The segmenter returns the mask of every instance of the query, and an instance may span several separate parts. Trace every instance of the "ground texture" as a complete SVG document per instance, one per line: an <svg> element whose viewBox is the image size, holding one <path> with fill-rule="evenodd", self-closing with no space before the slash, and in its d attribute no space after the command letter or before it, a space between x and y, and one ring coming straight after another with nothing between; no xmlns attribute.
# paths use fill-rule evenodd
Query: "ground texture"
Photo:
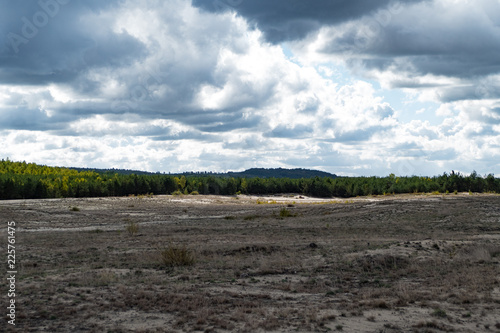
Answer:
<svg viewBox="0 0 500 333"><path fill-rule="evenodd" d="M418 195L359 198L348 200L319 200L290 195L271 197L166 196L113 198L0 201L2 250L6 251L8 221L16 221L16 255L18 272L16 283L16 327L1 325L14 332L290 332L500 332L500 196L484 195L451 194L439 196ZM5 306L8 300L6 291L2 297Z"/></svg>

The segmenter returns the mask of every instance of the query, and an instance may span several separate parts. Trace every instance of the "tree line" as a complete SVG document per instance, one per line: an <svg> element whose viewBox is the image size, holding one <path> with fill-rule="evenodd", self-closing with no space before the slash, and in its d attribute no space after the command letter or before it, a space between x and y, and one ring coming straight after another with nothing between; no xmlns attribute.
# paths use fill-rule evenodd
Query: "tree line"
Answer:
<svg viewBox="0 0 500 333"><path fill-rule="evenodd" d="M454 172L432 177L411 176L407 177L397 177L393 174L386 177L319 177L295 179L290 178L222 177L211 175L178 176L162 174L139 175L135 174L120 174L108 172L80 171L72 169L39 165L33 163L17 162L1 159L0 164L0 199L26 199L45 198L121 196L155 194L210 194L221 195L252 194L259 195L285 193L296 193L317 197L341 197L345 198L358 196L409 193L428 193L432 192L447 193L472 191L477 193L488 192L500 193L500 180L493 175L481 176L474 172L467 176Z"/></svg>

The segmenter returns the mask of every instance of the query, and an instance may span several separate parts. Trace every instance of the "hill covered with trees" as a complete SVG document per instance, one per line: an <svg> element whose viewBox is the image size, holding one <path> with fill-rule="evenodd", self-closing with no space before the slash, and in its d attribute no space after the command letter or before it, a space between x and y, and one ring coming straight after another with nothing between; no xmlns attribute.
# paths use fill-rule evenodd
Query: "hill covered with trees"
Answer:
<svg viewBox="0 0 500 333"><path fill-rule="evenodd" d="M470 191L475 192L491 192L500 193L500 180L491 174L483 177L474 172L467 176L453 172L433 177L397 177L392 174L386 177L338 177L288 178L268 177L270 173L260 177L254 177L255 171L240 175L236 173L223 176L215 174L189 174L185 175L149 174L122 174L108 170L101 172L46 166L23 162L16 162L1 159L0 164L0 199L12 199L118 196L154 194L205 194L232 195L240 193L247 194L260 194L297 193L318 197L346 197L400 193L434 192L445 193ZM270 169L253 169L265 173Z"/></svg>
<svg viewBox="0 0 500 333"><path fill-rule="evenodd" d="M298 168L294 169L274 168L253 168L240 172L236 172L230 171L226 173L202 172L189 172L170 174L168 175L177 176L207 176L230 177L259 178L287 178L296 179L305 178L324 177L337 178L337 175L322 171ZM132 174L141 175L155 175L160 174L159 172L155 173L136 170L120 169L102 169L80 168L75 167L73 168L69 168L79 171L90 171L100 173L107 173L123 175L128 175Z"/></svg>
<svg viewBox="0 0 500 333"><path fill-rule="evenodd" d="M298 168L294 169L274 168L253 168L240 172L236 172L230 171L226 173L198 172L188 172L177 175L192 176L208 176L210 175L222 177L230 177L253 178L283 178L298 179L305 178L324 177L337 178L338 176L334 174L329 173L322 171Z"/></svg>

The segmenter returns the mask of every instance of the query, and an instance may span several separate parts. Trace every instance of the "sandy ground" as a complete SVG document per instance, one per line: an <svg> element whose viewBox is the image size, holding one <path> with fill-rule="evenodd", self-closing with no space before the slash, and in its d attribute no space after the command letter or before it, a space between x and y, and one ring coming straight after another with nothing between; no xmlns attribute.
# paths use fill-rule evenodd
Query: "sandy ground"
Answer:
<svg viewBox="0 0 500 333"><path fill-rule="evenodd" d="M4 226L0 233L3 251L7 250L7 221L16 221L16 326L6 325L6 331L27 332L287 332L500 332L500 195L422 195L382 196L347 199L320 199L294 195L260 197L180 196L0 201L0 217ZM166 253L175 253L182 260L175 262L165 260ZM9 300L5 291L3 298L4 310Z"/></svg>

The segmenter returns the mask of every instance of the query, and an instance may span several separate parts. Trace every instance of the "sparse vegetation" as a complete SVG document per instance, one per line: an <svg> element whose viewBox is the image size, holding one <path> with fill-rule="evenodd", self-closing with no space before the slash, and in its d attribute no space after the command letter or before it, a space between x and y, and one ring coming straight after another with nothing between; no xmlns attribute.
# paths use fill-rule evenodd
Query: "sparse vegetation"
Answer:
<svg viewBox="0 0 500 333"><path fill-rule="evenodd" d="M447 317L446 311L444 311L444 310L440 308L437 308L433 311L432 315L436 317L444 318Z"/></svg>
<svg viewBox="0 0 500 333"><path fill-rule="evenodd" d="M279 215L281 218L294 217L297 215L292 213L291 212L291 211L284 207L280 209L280 211Z"/></svg>
<svg viewBox="0 0 500 333"><path fill-rule="evenodd" d="M397 196L353 199L347 206L343 201L298 200L291 208L285 202L274 205L257 205L254 198L211 197L207 198L157 196L140 200L137 196L78 200L16 201L0 201L0 212L5 219L22 222L27 231L16 234L16 244L26 249L18 253L23 272L15 286L20 289L17 330L63 332L77 329L100 332L127 331L139 322L143 331L223 331L246 332L270 331L325 332L331 331L444 332L462 332L464 322L474 330L496 332L500 307L498 300L498 265L500 261L500 243L497 237L499 196L492 195L420 197ZM140 235L129 237L125 228L130 222L140 226ZM297 217L281 220L279 215L282 208ZM68 210L73 206L79 206L84 213L71 214ZM53 233L41 223L48 215Z"/></svg>
<svg viewBox="0 0 500 333"><path fill-rule="evenodd" d="M195 256L192 250L188 249L186 246L176 247L178 246L169 245L167 248L160 250L160 260L163 265L167 267L171 267L188 266L194 265L195 261Z"/></svg>
<svg viewBox="0 0 500 333"><path fill-rule="evenodd" d="M139 229L139 227L137 223L133 221L130 221L127 223L126 230L129 235L136 235L138 233Z"/></svg>

